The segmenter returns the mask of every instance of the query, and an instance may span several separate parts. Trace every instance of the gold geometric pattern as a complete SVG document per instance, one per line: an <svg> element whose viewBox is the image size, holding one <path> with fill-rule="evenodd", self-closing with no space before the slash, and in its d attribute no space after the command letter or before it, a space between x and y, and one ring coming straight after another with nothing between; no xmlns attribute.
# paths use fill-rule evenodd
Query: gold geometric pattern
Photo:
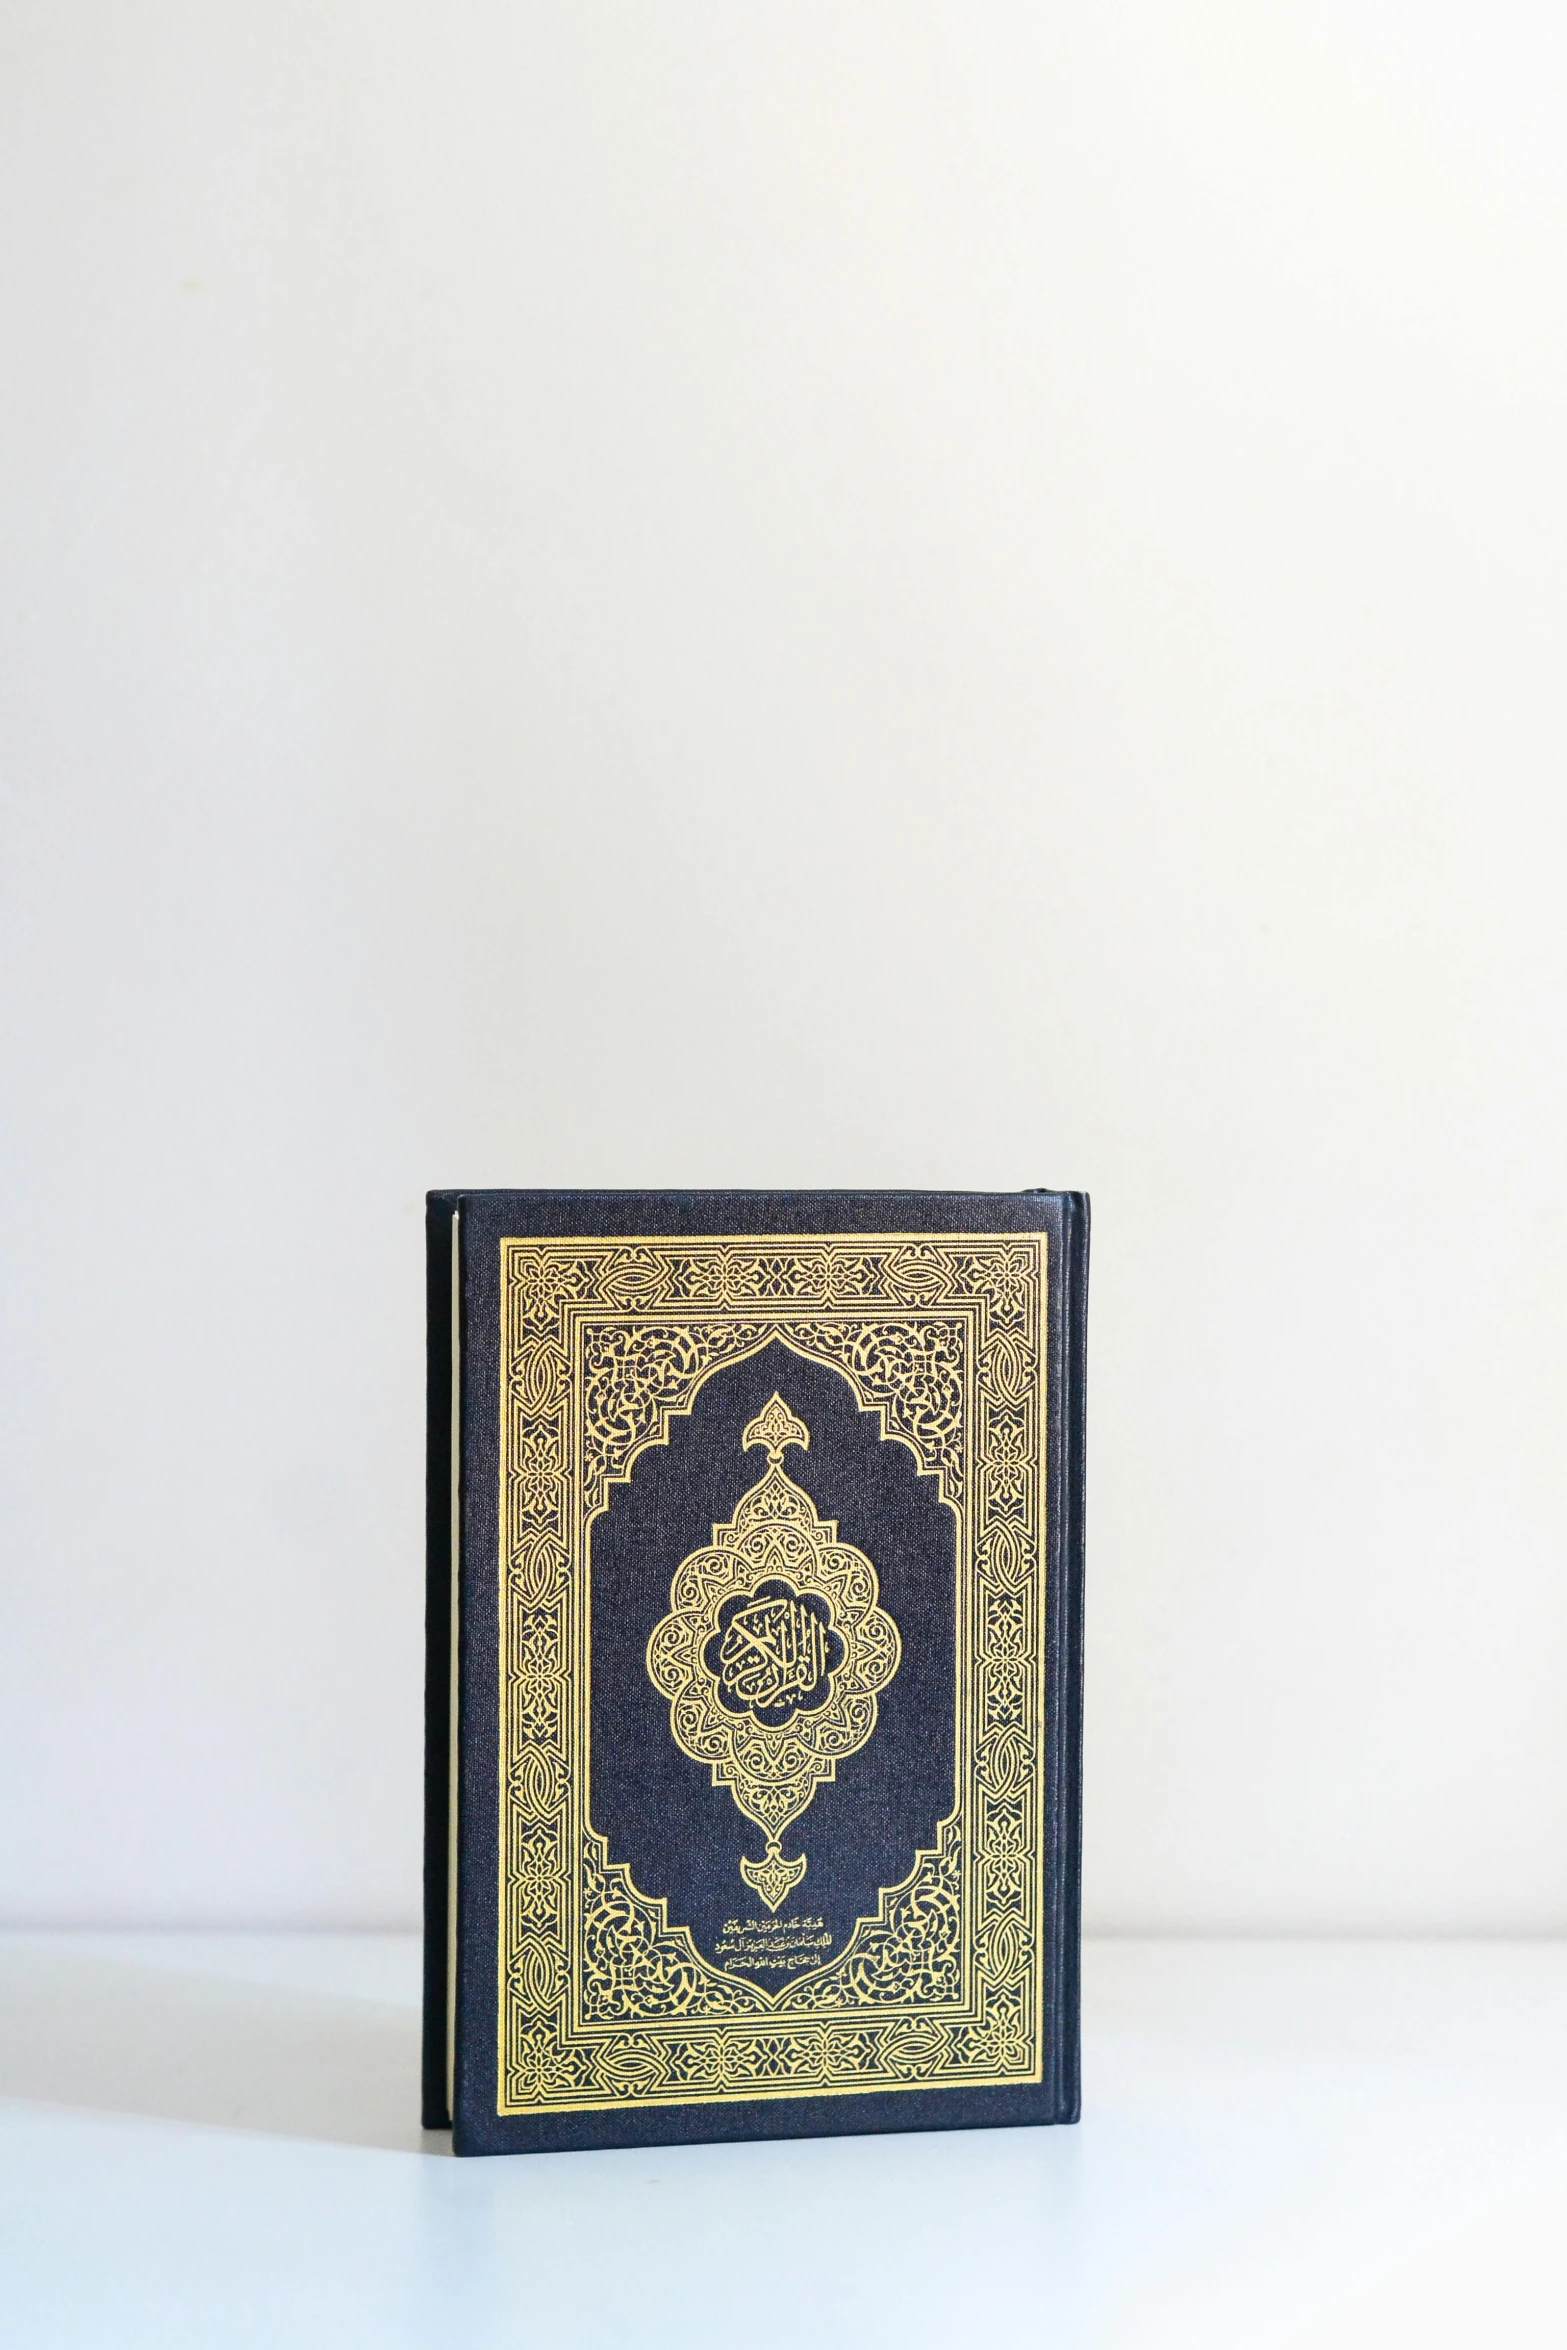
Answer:
<svg viewBox="0 0 1567 2350"><path fill-rule="evenodd" d="M1042 2078L1044 1913L1044 1235L939 1235L503 1240L501 1791L499 2113L1026 2083ZM884 1436L904 1443L954 1516L957 1618L954 1807L908 1873L825 1962L770 1989L706 1959L660 1898L643 1894L591 1824L587 1641L593 1524L646 1448L661 1443L713 1373L776 1342L841 1373Z"/></svg>
<svg viewBox="0 0 1567 2350"><path fill-rule="evenodd" d="M879 1604L877 1571L862 1551L838 1540L836 1522L821 1520L810 1498L783 1468L785 1446L809 1447L809 1431L776 1393L743 1433L742 1446L766 1445L769 1465L740 1500L732 1520L713 1526L711 1544L688 1555L674 1572L668 1613L655 1628L647 1647L648 1676L670 1705L670 1731L685 1755L709 1766L712 1785L728 1787L740 1811L767 1833L764 1861L739 1860L740 1875L774 1911L806 1873L806 1856L783 1857L779 1839L845 1759L862 1749L877 1725L877 1696L897 1671L902 1649L897 1626Z"/></svg>

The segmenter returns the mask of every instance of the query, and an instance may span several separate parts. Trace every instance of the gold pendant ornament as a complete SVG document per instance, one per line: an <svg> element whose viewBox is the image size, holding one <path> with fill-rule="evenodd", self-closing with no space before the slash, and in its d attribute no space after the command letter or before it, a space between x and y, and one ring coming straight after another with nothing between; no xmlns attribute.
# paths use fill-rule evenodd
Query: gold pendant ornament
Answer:
<svg viewBox="0 0 1567 2350"><path fill-rule="evenodd" d="M670 1609L648 1640L646 1667L655 1686L669 1702L671 1734L685 1755L709 1766L713 1785L728 1787L738 1807L769 1839L763 1861L739 1857L740 1876L774 1912L806 1873L807 1856L783 1857L782 1833L810 1804L819 1785L835 1779L837 1763L862 1749L876 1727L878 1694L892 1680L902 1658L899 1629L880 1605L877 1571L862 1551L838 1540L837 1523L820 1518L810 1498L782 1467L786 1446L809 1449L809 1430L776 1392L743 1432L741 1449L765 1445L769 1465L726 1524L713 1525L711 1543L683 1559L671 1580Z"/></svg>

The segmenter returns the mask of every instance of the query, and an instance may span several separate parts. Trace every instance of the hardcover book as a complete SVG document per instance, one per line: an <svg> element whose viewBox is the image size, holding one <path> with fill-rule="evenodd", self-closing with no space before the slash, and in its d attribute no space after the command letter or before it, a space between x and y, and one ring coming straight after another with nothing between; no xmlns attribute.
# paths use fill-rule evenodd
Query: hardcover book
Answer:
<svg viewBox="0 0 1567 2350"><path fill-rule="evenodd" d="M1078 1866L1087 1199L1076 1193L446 1192L428 1198L429 1486L424 2120L473 2153L1067 2121L1078 2115Z"/></svg>

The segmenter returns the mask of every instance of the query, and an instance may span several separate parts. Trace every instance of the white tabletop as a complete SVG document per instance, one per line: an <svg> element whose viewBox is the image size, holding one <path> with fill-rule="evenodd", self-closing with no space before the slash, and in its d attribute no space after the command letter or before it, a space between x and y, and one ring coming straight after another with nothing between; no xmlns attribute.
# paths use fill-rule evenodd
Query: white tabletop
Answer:
<svg viewBox="0 0 1567 2350"><path fill-rule="evenodd" d="M540 2345L612 2350L913 2345L1245 2345L1563 2345L1567 2334L1567 1945L1098 1942L1085 1955L1085 2118L1081 2126L463 2161L415 2127L418 1950L407 1936L11 1935L0 1943L0 2339L13 2346L176 2349Z"/></svg>

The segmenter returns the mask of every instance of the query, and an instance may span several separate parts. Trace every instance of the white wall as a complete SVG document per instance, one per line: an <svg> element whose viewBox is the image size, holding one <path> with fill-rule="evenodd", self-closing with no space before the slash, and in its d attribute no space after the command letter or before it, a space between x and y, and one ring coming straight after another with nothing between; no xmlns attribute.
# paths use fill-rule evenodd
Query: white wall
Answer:
<svg viewBox="0 0 1567 2350"><path fill-rule="evenodd" d="M18 1920L401 1922L417 1908L422 1190L429 1183L1081 1184L1095 1194L1087 1911L1098 1928L1567 1930L1563 612L1567 25L1516 0L1147 0L1107 8L1016 0L396 0L10 0L0 19L5 497L0 608L12 1161L0 1898Z"/></svg>

